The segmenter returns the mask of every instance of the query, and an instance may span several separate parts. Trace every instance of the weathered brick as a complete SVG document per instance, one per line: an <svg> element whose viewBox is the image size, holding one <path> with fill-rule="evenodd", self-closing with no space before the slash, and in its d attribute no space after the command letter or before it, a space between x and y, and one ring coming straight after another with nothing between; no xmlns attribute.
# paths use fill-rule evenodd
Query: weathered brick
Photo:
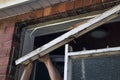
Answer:
<svg viewBox="0 0 120 80"><path fill-rule="evenodd" d="M14 21L15 18L11 19L13 18L9 18L4 20L3 18L3 21L0 22L1 24L0 25L0 29L5 30L8 28L6 27L14 27L15 23L15 19Z"/></svg>
<svg viewBox="0 0 120 80"><path fill-rule="evenodd" d="M29 13L20 14L22 15L17 15L16 18L17 22L28 20L32 19L31 18L31 12L27 12Z"/></svg>
<svg viewBox="0 0 120 80"><path fill-rule="evenodd" d="M7 70L7 66L0 66L0 76L2 74L6 74Z"/></svg>
<svg viewBox="0 0 120 80"><path fill-rule="evenodd" d="M6 49L6 56L10 56L10 53L11 49Z"/></svg>
<svg viewBox="0 0 120 80"><path fill-rule="evenodd" d="M4 66L8 65L9 57L1 57L0 60L0 66Z"/></svg>
<svg viewBox="0 0 120 80"><path fill-rule="evenodd" d="M44 16L48 16L51 15L51 7L48 7L44 8Z"/></svg>
<svg viewBox="0 0 120 80"><path fill-rule="evenodd" d="M70 1L66 3L66 10L69 10L74 9L74 1Z"/></svg>
<svg viewBox="0 0 120 80"><path fill-rule="evenodd" d="M0 45L0 50L2 48L3 44L1 42Z"/></svg>
<svg viewBox="0 0 120 80"><path fill-rule="evenodd" d="M24 21L24 18L22 16L24 15L18 15L17 14L16 19L17 22Z"/></svg>
<svg viewBox="0 0 120 80"><path fill-rule="evenodd" d="M9 25L6 23L8 21L6 21L4 19L0 24L0 29L4 29ZM4 21L6 22L2 22Z"/></svg>
<svg viewBox="0 0 120 80"><path fill-rule="evenodd" d="M93 4L101 3L103 1L101 0L93 0Z"/></svg>
<svg viewBox="0 0 120 80"><path fill-rule="evenodd" d="M75 0L75 8L81 8L83 5L83 0Z"/></svg>
<svg viewBox="0 0 120 80"><path fill-rule="evenodd" d="M33 10L35 11L31 11L29 14L31 15L29 15L29 19L33 19L38 18L37 15L37 10Z"/></svg>
<svg viewBox="0 0 120 80"><path fill-rule="evenodd" d="M92 4L92 0L83 0L83 6L88 6Z"/></svg>
<svg viewBox="0 0 120 80"><path fill-rule="evenodd" d="M3 35L5 31L4 29L0 29L0 35Z"/></svg>
<svg viewBox="0 0 120 80"><path fill-rule="evenodd" d="M14 29L14 23L16 23L12 20L8 21L6 21L1 24L0 27L0 36L7 33L10 34L12 34Z"/></svg>
<svg viewBox="0 0 120 80"><path fill-rule="evenodd" d="M58 10L61 14L61 12L65 12L66 10L66 2L62 3L61 2L58 6Z"/></svg>
<svg viewBox="0 0 120 80"><path fill-rule="evenodd" d="M13 35L11 34L4 34L0 36L0 43L1 43L12 40Z"/></svg>
<svg viewBox="0 0 120 80"><path fill-rule="evenodd" d="M36 14L38 18L43 17L43 9L38 9L36 13Z"/></svg>
<svg viewBox="0 0 120 80"><path fill-rule="evenodd" d="M7 56L10 52L10 49L0 49L0 58L3 57Z"/></svg>
<svg viewBox="0 0 120 80"><path fill-rule="evenodd" d="M6 76L4 75L0 75L0 80L5 80Z"/></svg>
<svg viewBox="0 0 120 80"><path fill-rule="evenodd" d="M52 9L51 14L53 15L58 13L59 12L58 9L58 5L54 5L53 7L52 5Z"/></svg>
<svg viewBox="0 0 120 80"><path fill-rule="evenodd" d="M0 52L0 58L3 57L9 56L10 54L10 50L12 49L2 49L0 50L1 54Z"/></svg>
<svg viewBox="0 0 120 80"><path fill-rule="evenodd" d="M5 32L7 33L5 34L13 34L14 32L14 26L10 25L12 26L6 28Z"/></svg>
<svg viewBox="0 0 120 80"><path fill-rule="evenodd" d="M10 49L12 44L12 40L8 41L3 43L3 48L6 49Z"/></svg>
<svg viewBox="0 0 120 80"><path fill-rule="evenodd" d="M27 20L33 19L35 16L34 12L36 11L32 11L24 14L23 13L23 17L24 21Z"/></svg>

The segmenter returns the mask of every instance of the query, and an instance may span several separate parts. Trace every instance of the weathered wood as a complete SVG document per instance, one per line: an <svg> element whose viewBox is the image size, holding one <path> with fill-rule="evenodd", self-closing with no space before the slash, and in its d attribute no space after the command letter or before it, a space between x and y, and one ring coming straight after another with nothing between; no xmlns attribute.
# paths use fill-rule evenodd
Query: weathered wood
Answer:
<svg viewBox="0 0 120 80"><path fill-rule="evenodd" d="M59 37L46 44L39 48L31 52L17 60L16 59L16 63L15 61L16 65L21 64L21 63L25 64L29 63L29 60L33 60L33 61L37 59L38 58L40 57L38 56L42 56L49 53L50 52L63 45L66 43L67 43L80 36L92 30L93 29L94 29L103 24L109 21L110 20L115 18L119 16L118 14L120 10L120 5L118 5L113 8L94 18L87 21L85 24L79 25L75 28Z"/></svg>

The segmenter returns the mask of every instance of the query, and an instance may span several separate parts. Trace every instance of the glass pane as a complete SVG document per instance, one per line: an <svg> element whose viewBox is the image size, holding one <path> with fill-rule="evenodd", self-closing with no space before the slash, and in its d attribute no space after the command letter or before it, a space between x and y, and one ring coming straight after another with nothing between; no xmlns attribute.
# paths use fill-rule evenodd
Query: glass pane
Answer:
<svg viewBox="0 0 120 80"><path fill-rule="evenodd" d="M72 60L72 80L120 80L120 75L119 77L120 73L120 54L119 56L117 55L115 56L104 57L88 58L80 59ZM85 62L82 62L83 61Z"/></svg>

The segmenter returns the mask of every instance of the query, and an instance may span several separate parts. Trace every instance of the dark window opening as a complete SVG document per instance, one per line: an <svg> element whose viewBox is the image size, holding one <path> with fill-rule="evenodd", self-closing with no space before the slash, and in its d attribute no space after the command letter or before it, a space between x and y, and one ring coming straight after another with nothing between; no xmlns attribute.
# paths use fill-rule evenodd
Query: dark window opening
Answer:
<svg viewBox="0 0 120 80"><path fill-rule="evenodd" d="M78 38L71 42L70 43L70 44L73 48L74 51L80 51L84 49L85 48L87 50L99 49L109 47L115 47L120 46L120 36L119 38L120 33L118 32L120 32L120 28L119 25L120 27L120 22L115 22L117 23L113 23L105 24L101 26L100 27L93 30Z"/></svg>
<svg viewBox="0 0 120 80"><path fill-rule="evenodd" d="M47 35L35 37L34 45L34 49L35 49L51 41L56 38L65 33L66 32L58 32L60 33L55 33ZM63 46L58 49L51 52L50 54L53 54L58 55L56 54L60 55L63 55L64 51L63 52L64 46Z"/></svg>
<svg viewBox="0 0 120 80"><path fill-rule="evenodd" d="M58 70L61 74L61 75L63 78L64 68L63 56L61 55L64 55L64 46L61 47L55 50L50 53L50 56L52 60L54 65ZM32 75L34 74L35 76L31 76L31 80L34 80L32 79L36 80L40 80L38 79L45 80L50 80L50 78L47 70L44 64L38 61L35 61L34 64L34 68L32 72L33 74ZM58 32L60 33L56 33L43 36L35 37L34 45L34 49L35 49L43 45L56 38L65 33L66 32ZM62 57L62 60L58 60L53 58L58 57L61 59L61 57ZM60 57L58 56L62 56ZM34 73L35 70L35 74Z"/></svg>

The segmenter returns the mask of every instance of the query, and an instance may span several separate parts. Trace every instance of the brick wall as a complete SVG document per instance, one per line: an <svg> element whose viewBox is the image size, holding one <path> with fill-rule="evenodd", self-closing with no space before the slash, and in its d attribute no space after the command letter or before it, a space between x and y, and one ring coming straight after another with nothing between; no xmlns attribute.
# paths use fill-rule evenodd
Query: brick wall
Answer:
<svg viewBox="0 0 120 80"><path fill-rule="evenodd" d="M14 28L14 22L10 21L9 22L3 21L5 22L0 22L0 80L5 80L7 70L9 59L9 58L11 47L12 40Z"/></svg>
<svg viewBox="0 0 120 80"><path fill-rule="evenodd" d="M10 67L8 66L10 54L12 42L12 39L14 31L14 27L16 22L22 22L20 21L30 20L38 18L45 17L47 16L56 14L64 12L70 10L80 8L86 6L88 6L94 4L100 3L104 1L111 1L109 0L74 0L74 1L72 0L71 1L58 4L51 7L47 7L43 9L39 9L34 11L31 11L31 12L19 15L9 18L1 20L0 21L0 80L5 80L6 76L10 77L8 76L10 75L6 75L7 69ZM10 79L11 78L7 79L10 80Z"/></svg>

